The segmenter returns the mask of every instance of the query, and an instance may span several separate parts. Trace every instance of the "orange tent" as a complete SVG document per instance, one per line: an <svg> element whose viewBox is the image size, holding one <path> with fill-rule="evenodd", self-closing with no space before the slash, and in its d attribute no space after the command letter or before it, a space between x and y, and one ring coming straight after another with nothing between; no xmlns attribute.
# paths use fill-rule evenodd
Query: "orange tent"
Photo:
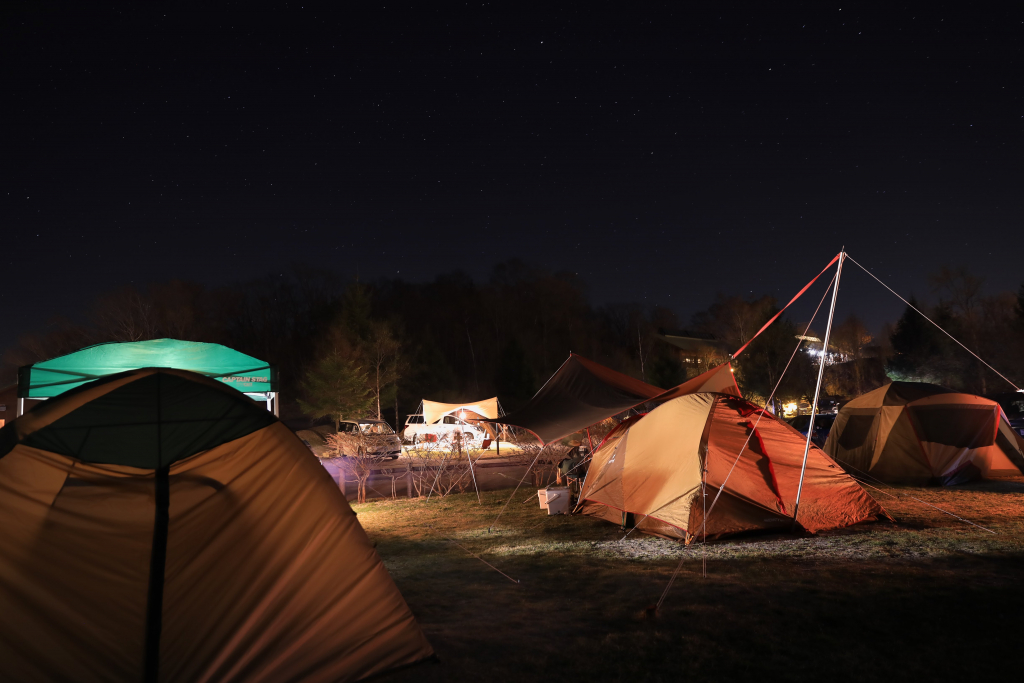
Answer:
<svg viewBox="0 0 1024 683"><path fill-rule="evenodd" d="M524 407L510 415L489 422L526 428L546 444L646 402L663 402L682 395L700 392L719 392L741 396L729 363L717 366L671 389L663 390L572 353L567 360Z"/></svg>
<svg viewBox="0 0 1024 683"><path fill-rule="evenodd" d="M924 383L893 382L849 401L839 412L824 447L829 454L855 474L864 473L888 483L924 484L932 483L955 484L975 478L1020 475L1024 467L1023 441L1013 430L996 402L978 396L953 392L940 386Z"/></svg>
<svg viewBox="0 0 1024 683"><path fill-rule="evenodd" d="M773 415L736 396L714 393L700 393L676 397L610 435L594 455L581 495L584 513L625 525L637 525L640 530L671 537L718 537L747 531L790 528L806 438ZM884 511L857 483L813 444L809 452L798 520L803 528L811 532L850 525L884 516ZM705 502L708 507L721 491L720 497L704 523ZM706 468L706 499L702 497L702 471Z"/></svg>
<svg viewBox="0 0 1024 683"><path fill-rule="evenodd" d="M731 394L738 397L742 395L735 380L734 372L730 362L726 362L700 374L673 388L666 391L651 399L652 402L663 402L683 395L704 392Z"/></svg>
<svg viewBox="0 0 1024 683"><path fill-rule="evenodd" d="M24 681L352 681L428 658L433 651L344 497L307 447L266 409L223 383L186 371L148 368L114 375L82 385L33 409L0 431L0 679Z"/></svg>

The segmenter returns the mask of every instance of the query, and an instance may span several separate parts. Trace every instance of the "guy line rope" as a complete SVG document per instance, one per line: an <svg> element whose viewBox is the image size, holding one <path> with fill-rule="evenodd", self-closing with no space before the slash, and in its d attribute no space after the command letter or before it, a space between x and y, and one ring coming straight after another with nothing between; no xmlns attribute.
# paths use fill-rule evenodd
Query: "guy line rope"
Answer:
<svg viewBox="0 0 1024 683"><path fill-rule="evenodd" d="M854 263L872 278L904 303L910 308L916 312L941 331L958 345L974 357L985 366L1013 387L1016 391L1021 391L1020 387L1006 377L951 334L913 305L871 272L865 267L854 259L846 252L844 247L837 259L841 257L845 260L847 259ZM712 502L711 508L707 510L700 529L698 529L698 533L705 530L707 517L713 509L719 498L740 457L748 445L754 430L752 430L740 451L722 485ZM994 534L995 532L964 518L958 516L934 505L910 495L904 494L909 498L927 506L931 507L943 513L953 517L968 524L972 525ZM659 610L664 600L671 588L682 566L685 556L681 559L666 588L657 604L656 610ZM770 402L777 390L782 378L789 367L800 345L799 344L790 359L779 380L768 399ZM755 336L759 335L761 331L782 314L782 310L771 319ZM812 322L825 298L824 295L811 319ZM755 431L764 412L759 412L758 419L753 428ZM794 510L794 527L796 520L796 510ZM870 487L876 490L885 493L876 487L872 486ZM838 271L837 275L833 277L833 284L838 276ZM806 286L797 296L803 293L807 288ZM834 263L836 259L833 260L826 269ZM742 351L750 341L739 350ZM811 326L809 322L807 330ZM789 304L782 309L788 308ZM829 294L827 289L825 295ZM824 363L824 356L821 362ZM826 349L822 349L824 354ZM794 301L790 300L790 304ZM886 494L896 496L894 494ZM805 330L805 337L807 331Z"/></svg>
<svg viewBox="0 0 1024 683"><path fill-rule="evenodd" d="M760 410L754 425L741 448L710 506L706 511L700 527L693 536L703 533L706 540L706 520L713 510L726 486L740 458L747 447L764 414L764 410ZM684 553L656 605L655 612L659 611L678 575L686 558ZM780 385L785 374L803 343L802 338L795 348L785 368L776 383L771 393L766 401L766 405L771 402ZM830 290L835 282L836 277L834 275L805 329L803 336L805 337Z"/></svg>
<svg viewBox="0 0 1024 683"><path fill-rule="evenodd" d="M994 368L983 359L917 308L910 303L862 265L847 254L846 258L855 264L876 281L902 301L909 307L919 314L983 364L989 369L1013 387L1016 391L1022 391L1019 387L1005 376Z"/></svg>

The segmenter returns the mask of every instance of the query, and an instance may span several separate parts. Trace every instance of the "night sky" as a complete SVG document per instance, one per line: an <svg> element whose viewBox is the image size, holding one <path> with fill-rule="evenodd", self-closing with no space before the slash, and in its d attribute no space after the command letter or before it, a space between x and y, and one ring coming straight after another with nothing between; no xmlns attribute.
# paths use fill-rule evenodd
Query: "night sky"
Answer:
<svg viewBox="0 0 1024 683"><path fill-rule="evenodd" d="M0 256L6 283L0 290L0 348L57 315L72 316L98 294L122 284L183 278L215 286L279 272L296 261L334 268L348 277L424 280L458 267L483 280L495 263L512 258L581 274L595 304L634 300L673 307L683 320L712 301L716 293L791 296L843 247L901 293L932 297L926 276L945 261L986 275L988 290L1017 289L1022 281L1022 165L1024 6L1011 2L998 12L974 7L865 10L841 4L810 3L782 11L766 3L712 10L711 4L555 3L532 10L525 4L382 4L370 8L357 3L285 4L261 12L246 2L216 10L149 9L46 9L33 2L2 9L3 104ZM839 315L855 311L875 326L898 317L903 305L852 267L840 293Z"/></svg>

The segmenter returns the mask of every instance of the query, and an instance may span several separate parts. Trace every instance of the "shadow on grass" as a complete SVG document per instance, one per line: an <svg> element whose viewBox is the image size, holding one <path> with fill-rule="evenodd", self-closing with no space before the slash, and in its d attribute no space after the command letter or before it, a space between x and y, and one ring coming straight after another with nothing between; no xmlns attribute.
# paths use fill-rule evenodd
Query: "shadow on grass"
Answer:
<svg viewBox="0 0 1024 683"><path fill-rule="evenodd" d="M616 526L586 518L544 517L533 501L514 500L491 534L486 529L510 492L494 492L480 505L464 496L426 505L416 501L358 506L360 517L442 661L391 675L394 681L678 681L699 676L707 680L884 681L981 680L1019 669L1018 626L1024 605L1021 582L1024 557L1017 534L995 546L977 546L986 540L980 532L953 527L917 531L894 525L877 525L814 538L758 537L706 546L708 577L701 576L703 551L648 537L623 541ZM656 603L682 553L686 554L679 577L657 618L645 618L645 608ZM454 539L521 582L512 583L445 539ZM632 543L649 551L638 555L608 552Z"/></svg>

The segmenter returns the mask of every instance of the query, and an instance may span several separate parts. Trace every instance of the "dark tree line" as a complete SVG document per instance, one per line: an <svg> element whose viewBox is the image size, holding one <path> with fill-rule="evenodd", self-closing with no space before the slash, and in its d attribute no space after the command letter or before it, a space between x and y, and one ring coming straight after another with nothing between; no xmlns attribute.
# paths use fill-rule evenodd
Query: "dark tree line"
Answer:
<svg viewBox="0 0 1024 683"><path fill-rule="evenodd" d="M390 279L371 283L347 280L332 272L304 267L237 285L211 288L193 282L173 281L142 288L126 287L99 297L80 322L54 321L43 331L23 336L18 345L5 351L0 386L15 381L14 368L106 341L133 341L164 337L221 343L280 366L284 417L290 421L356 412L402 423L423 398L444 401L472 400L497 395L508 411L518 408L574 352L657 386L668 388L729 357L779 309L772 296L749 299L722 296L689 322L692 333L713 339L696 366L660 337L659 332L680 328L671 310L637 304L590 305L584 284L572 273L546 271L515 260L496 265L487 281L477 282L458 270L422 284ZM910 308L888 333L875 340L855 316L835 325L832 344L848 362L826 368L826 393L853 395L879 386L887 377L931 381L976 393L1005 390L1009 387ZM1016 382L1024 370L1024 292L982 295L980 281L965 271L945 268L932 280L940 302L922 310ZM802 329L783 316L751 344L735 364L740 388L752 399L763 401L782 378L777 397L790 398L812 394L817 371L808 353L792 354ZM345 398L331 403L323 398L333 385Z"/></svg>
<svg viewBox="0 0 1024 683"><path fill-rule="evenodd" d="M933 289L938 295L938 303L929 306L911 298L910 303L997 370L1019 386L1024 378L1024 284L1016 294L1005 292L987 295L982 292L983 280L964 269L945 266L932 276ZM965 392L982 394L1011 391L1010 385L912 308L908 306L893 328L890 338L891 350L888 356L888 370L892 378L932 382Z"/></svg>
<svg viewBox="0 0 1024 683"><path fill-rule="evenodd" d="M296 267L285 273L231 286L211 288L192 282L174 281L141 288L127 287L100 296L81 321L55 320L43 331L24 335L16 346L5 351L2 385L14 382L16 367L60 355L96 343L169 337L222 344L279 365L285 418L298 422L311 411L311 373L328 358L362 377L367 390L348 404L361 413L379 413L390 421L414 411L422 398L445 401L471 400L497 395L509 411L524 403L573 351L648 382L665 387L686 378L671 348L657 341L657 328L677 326L672 312L638 305L590 306L583 283L574 274L548 271L512 261L497 265L486 282L479 283L457 270L422 284L389 279L372 283L353 282L325 270Z"/></svg>

